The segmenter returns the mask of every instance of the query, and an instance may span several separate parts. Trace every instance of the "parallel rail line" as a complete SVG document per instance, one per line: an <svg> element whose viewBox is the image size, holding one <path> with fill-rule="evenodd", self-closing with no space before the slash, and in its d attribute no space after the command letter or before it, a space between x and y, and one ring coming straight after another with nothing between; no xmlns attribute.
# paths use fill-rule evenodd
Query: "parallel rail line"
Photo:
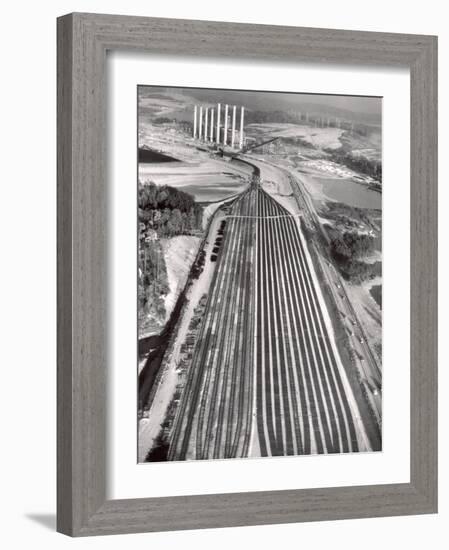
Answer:
<svg viewBox="0 0 449 550"><path fill-rule="evenodd" d="M229 215L195 350L182 395L171 436L169 460L247 457L256 437L262 456L347 452L370 449L359 412L336 347L332 330L307 248L296 218L259 186L257 169L252 184L234 201Z"/></svg>

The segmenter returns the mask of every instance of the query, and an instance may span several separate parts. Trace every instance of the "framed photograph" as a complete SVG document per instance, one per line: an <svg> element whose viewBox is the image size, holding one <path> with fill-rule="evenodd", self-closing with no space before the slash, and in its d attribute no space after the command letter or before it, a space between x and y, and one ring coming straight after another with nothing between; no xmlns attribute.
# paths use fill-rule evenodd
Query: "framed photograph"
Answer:
<svg viewBox="0 0 449 550"><path fill-rule="evenodd" d="M58 531L76 536L430 513L437 509L437 37L74 13L58 19Z"/></svg>

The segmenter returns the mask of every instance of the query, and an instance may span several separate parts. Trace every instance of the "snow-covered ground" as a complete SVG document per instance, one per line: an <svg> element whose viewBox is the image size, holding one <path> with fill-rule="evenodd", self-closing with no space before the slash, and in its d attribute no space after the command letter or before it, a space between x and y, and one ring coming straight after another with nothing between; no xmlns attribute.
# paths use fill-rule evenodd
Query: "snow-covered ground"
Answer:
<svg viewBox="0 0 449 550"><path fill-rule="evenodd" d="M139 462L144 460L160 430L160 426L164 419L168 406L172 399L179 381L179 375L177 371L177 365L179 361L181 345L185 341L194 311L203 295L208 292L217 263L211 262L210 257L220 223L224 216L221 212L217 212L211 223L204 247L206 259L204 268L198 279L193 281L187 292L187 305L182 314L176 328L176 339L173 346L170 360L164 366L164 370L151 408L147 417L140 420L139 425L138 450Z"/></svg>
<svg viewBox="0 0 449 550"><path fill-rule="evenodd" d="M151 163L139 163L139 178L140 182L152 181L159 185L167 185L178 188L193 195L197 201L202 202L214 201L226 198L243 190L248 181L248 173L246 168L238 163L223 159L207 151L198 151L190 138L174 130L162 132L160 127L150 125L146 130L142 130L142 134L139 138L139 144L163 151L181 162Z"/></svg>
<svg viewBox="0 0 449 550"><path fill-rule="evenodd" d="M145 163L139 164L139 176L144 179L167 175L178 175L182 176L189 175L206 175L222 173L228 173L233 172L229 175L234 175L234 172L240 172L233 169L232 163L225 163L221 161L212 159L206 157L203 160L195 159L195 161L187 162L183 161L179 162Z"/></svg>
<svg viewBox="0 0 449 550"><path fill-rule="evenodd" d="M169 292L164 299L166 314L165 323L168 320L179 296L186 283L188 274L198 251L201 239L193 236L177 236L169 239L161 239L166 265L169 288Z"/></svg>
<svg viewBox="0 0 449 550"><path fill-rule="evenodd" d="M344 130L337 128L320 128L288 123L264 123L262 124L251 124L247 126L246 130L250 135L252 131L263 132L267 134L271 137L285 137L300 138L318 149L338 149L343 145L339 139L344 132Z"/></svg>

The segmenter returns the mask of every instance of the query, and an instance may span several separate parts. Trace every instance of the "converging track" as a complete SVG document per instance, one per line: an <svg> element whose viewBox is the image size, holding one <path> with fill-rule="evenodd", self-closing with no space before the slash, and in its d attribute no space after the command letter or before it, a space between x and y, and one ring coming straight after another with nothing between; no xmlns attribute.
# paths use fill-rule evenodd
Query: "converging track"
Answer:
<svg viewBox="0 0 449 550"><path fill-rule="evenodd" d="M254 456L254 444L258 445L257 454L264 456L349 452L370 449L360 415L336 347L330 322L305 243L295 218L260 187L256 170L251 186L235 200L227 220L224 238L192 362L181 398L172 434L168 459L173 460L222 458Z"/></svg>
<svg viewBox="0 0 449 550"><path fill-rule="evenodd" d="M256 221L237 216L228 220L222 245L197 344L178 412L169 453L170 459L215 458L246 456L248 452L251 424L253 357L252 336L255 330L253 278L256 230ZM252 188L237 198L232 207L232 213L247 215L254 211L257 201L257 190Z"/></svg>
<svg viewBox="0 0 449 550"><path fill-rule="evenodd" d="M323 314L324 302L320 299L312 273L312 268L297 224L292 216L279 217L287 211L261 189L258 195L258 256L257 269L258 285L257 346L256 357L257 379L258 427L259 441L262 455L283 455L358 451L364 445L363 430L351 389Z"/></svg>

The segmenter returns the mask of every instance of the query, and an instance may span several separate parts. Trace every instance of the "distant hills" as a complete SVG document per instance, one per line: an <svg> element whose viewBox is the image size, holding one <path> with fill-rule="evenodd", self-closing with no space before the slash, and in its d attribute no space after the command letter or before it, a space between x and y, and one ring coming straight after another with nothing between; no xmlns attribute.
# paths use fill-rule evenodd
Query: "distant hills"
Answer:
<svg viewBox="0 0 449 550"><path fill-rule="evenodd" d="M290 93L276 92L264 92L186 88L154 88L154 92L149 88L145 88L145 97L150 97L154 94L155 98L175 96L178 102L181 96L185 96L186 106L199 102L212 105L218 102L231 104L242 105L253 111L279 111L306 112L313 116L318 115L326 117L336 117L353 122L381 126L381 98L375 97L347 96L339 95Z"/></svg>
<svg viewBox="0 0 449 550"><path fill-rule="evenodd" d="M186 96L186 100L191 99L208 103L214 103L218 101L235 105L243 105L248 109L256 111L296 111L307 112L311 115L338 117L343 119L360 123L373 124L381 124L381 99L377 97L341 96L322 94L308 94L273 92L261 92L226 90L211 90L192 88L176 89L172 89L178 100L181 90ZM166 89L169 96L170 89ZM159 88L158 93L162 92Z"/></svg>

